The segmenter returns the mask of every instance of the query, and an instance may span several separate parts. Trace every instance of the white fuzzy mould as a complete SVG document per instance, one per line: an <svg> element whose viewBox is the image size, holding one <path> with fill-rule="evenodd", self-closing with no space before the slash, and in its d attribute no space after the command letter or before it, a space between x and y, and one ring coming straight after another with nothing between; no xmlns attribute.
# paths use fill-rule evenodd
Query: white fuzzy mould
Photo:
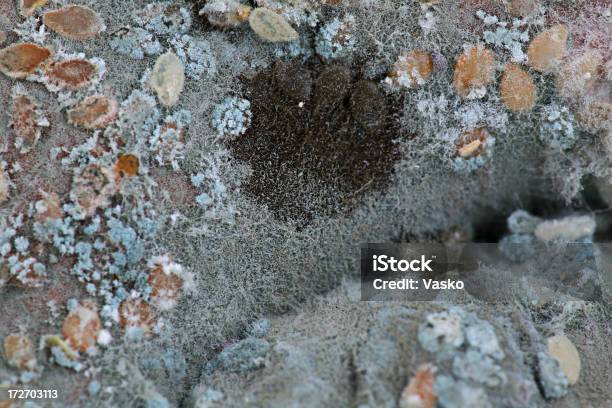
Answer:
<svg viewBox="0 0 612 408"><path fill-rule="evenodd" d="M99 332L99 334L97 340L98 344L102 346L107 346L111 343L113 338L111 334L108 330L104 329Z"/></svg>
<svg viewBox="0 0 612 408"><path fill-rule="evenodd" d="M534 232L535 236L542 241L547 242L555 240L571 242L587 237L592 236L595 230L596 226L595 220L590 216L585 215L583 216L570 216L556 220L544 221L537 226Z"/></svg>

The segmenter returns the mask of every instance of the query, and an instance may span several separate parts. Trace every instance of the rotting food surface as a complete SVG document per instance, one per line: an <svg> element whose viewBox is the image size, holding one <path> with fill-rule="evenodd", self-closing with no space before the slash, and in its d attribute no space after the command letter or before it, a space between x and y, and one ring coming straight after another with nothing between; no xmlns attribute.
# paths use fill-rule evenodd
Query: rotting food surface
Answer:
<svg viewBox="0 0 612 408"><path fill-rule="evenodd" d="M375 82L354 77L349 67L338 65L325 66L312 62L306 64L294 61L277 63L271 68L245 81L253 115L253 123L245 134L230 141L229 146L235 158L249 164L254 172L244 187L246 194L267 207L281 220L294 220L298 226L305 226L317 216L349 211L365 192L375 190L381 191L393 169L393 165L399 156L396 141L398 137L397 122L392 108L395 104Z"/></svg>

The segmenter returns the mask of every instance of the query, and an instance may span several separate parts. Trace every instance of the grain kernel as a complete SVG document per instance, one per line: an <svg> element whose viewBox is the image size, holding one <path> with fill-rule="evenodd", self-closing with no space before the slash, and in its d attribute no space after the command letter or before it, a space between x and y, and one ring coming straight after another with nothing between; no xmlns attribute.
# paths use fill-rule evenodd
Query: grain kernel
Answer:
<svg viewBox="0 0 612 408"><path fill-rule="evenodd" d="M481 90L493 80L495 69L495 60L494 53L481 45L476 45L467 50L459 56L456 63L454 73L454 87L459 95L465 97L470 97L472 92Z"/></svg>
<svg viewBox="0 0 612 408"><path fill-rule="evenodd" d="M62 333L68 344L78 352L84 352L88 349L95 346L98 335L101 329L101 324L95 304L90 301L84 301L70 312L64 321Z"/></svg>
<svg viewBox="0 0 612 408"><path fill-rule="evenodd" d="M556 69L559 63L566 54L566 47L568 36L568 30L566 26L559 24L539 34L533 39L528 48L528 64L533 68L541 72L550 72Z"/></svg>
<svg viewBox="0 0 612 408"><path fill-rule="evenodd" d="M523 112L531 110L535 105L537 94L537 88L531 76L525 71L515 64L507 64L504 71L500 86L500 93L502 101L507 108L515 112Z"/></svg>
<svg viewBox="0 0 612 408"><path fill-rule="evenodd" d="M99 15L88 7L76 5L69 5L59 9L44 13L43 18L43 23L58 34L66 38L76 40L86 40L94 37L105 29L104 23Z"/></svg>

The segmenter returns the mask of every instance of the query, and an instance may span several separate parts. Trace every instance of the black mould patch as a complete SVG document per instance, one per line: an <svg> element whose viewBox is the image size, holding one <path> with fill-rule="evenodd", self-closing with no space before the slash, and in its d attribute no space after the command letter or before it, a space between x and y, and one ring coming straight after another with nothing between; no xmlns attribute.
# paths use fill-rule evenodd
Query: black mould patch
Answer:
<svg viewBox="0 0 612 408"><path fill-rule="evenodd" d="M245 134L229 142L229 147L235 158L248 163L253 168L253 175L243 189L247 195L269 208L279 219L295 221L300 226L307 225L313 218L350 211L363 194L374 191L382 192L399 154L395 140L398 136L397 116L393 108L401 105L386 94L376 82L356 78L349 67L337 65L324 66L313 62L306 64L299 62L281 62L245 82L253 116L252 124Z"/></svg>

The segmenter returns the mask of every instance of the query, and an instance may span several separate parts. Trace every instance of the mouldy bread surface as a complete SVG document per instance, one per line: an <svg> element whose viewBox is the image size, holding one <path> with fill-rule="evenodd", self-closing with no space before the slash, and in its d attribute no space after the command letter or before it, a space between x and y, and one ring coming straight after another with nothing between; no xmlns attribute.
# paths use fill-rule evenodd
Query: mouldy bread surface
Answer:
<svg viewBox="0 0 612 408"><path fill-rule="evenodd" d="M359 243L395 240L438 239L457 228L475 229L480 240L499 240L507 215L518 209L542 208L544 220L560 219L567 214L553 211L573 199L580 206L581 179L594 172L606 176L609 158L599 144L599 135L575 126L574 107L556 93L556 79L529 69L539 95L534 108L519 117L507 109L499 95L500 67L513 57L507 49L487 44L495 62L475 70L478 81L467 75L458 95L454 85L454 67L467 45L483 44L483 21L474 16L478 8L507 19L501 2L447 1L428 8L408 7L400 1L345 3L329 6L268 3L291 27L278 43L263 40L247 23L231 29L216 29L198 14L202 2L171 1L167 13L147 14L149 0L121 1L78 2L94 11L108 28L84 40L73 40L51 30L40 31L35 19L23 20L13 2L0 3L0 29L8 33L4 48L24 43L43 44L50 51L104 60L107 69L100 84L55 94L34 81L18 80L39 104L51 125L27 155L17 153L8 110L0 113L0 222L42 200L41 190L67 203L78 168L95 133L102 144L115 140L114 150L141 158L138 174L119 183L127 190L145 185L157 195L153 205L161 229L155 240L143 241L145 250L172 254L172 260L194 275L194 292L187 291L161 316L143 316L129 336L119 322L113 327L110 347L90 356L85 351L78 362L92 367L93 379L50 363L50 348L37 352L37 361L45 370L28 387L65 389L61 404L127 406L147 403L186 405L195 388L205 390L197 399L223 406L245 406L244 394L265 406L393 406L419 365L437 357L420 346L416 333L430 314L444 312L442 305L375 305L345 300L356 295L340 291L321 301L315 297L359 276ZM72 259L87 254L87 245L69 257L38 250L30 230L31 253L43 258L47 269L39 289L4 284L7 270L0 266L0 337L20 331L15 322L25 322L27 333L57 334L68 313L66 300L88 298L97 281L81 282L72 272ZM514 317L513 310L477 304L471 311L492 325L507 359L497 364L509 381L500 387L470 384L470 388L486 389L490 403L531 395L523 406L555 404L543 399L532 371L537 361L522 366L525 356L537 356L537 346L522 344L529 324L546 334L559 305L543 311L534 308ZM605 404L607 369L600 356L611 354L605 334L605 314L595 307L567 323L572 338L583 364L579 382L569 388L566 404L600 406ZM468 174L454 171L457 137L482 127L495 139L495 148L484 164ZM350 52L324 63L313 57L319 28L351 15ZM174 52L186 72L182 88L173 85L167 107L148 85L158 56ZM232 370L214 371L216 383L197 388L204 366L226 350L257 350L245 376ZM412 86L389 90L382 82L400 57L417 49L430 54L410 77ZM52 54L34 44L35 58L0 59L0 63L12 77L34 76ZM214 112L228 97L250 102L240 122L214 121ZM592 19L592 3L539 2L553 20L584 9ZM113 186L98 201L139 211L146 193L125 199ZM17 79L0 74L0 101L7 107ZM300 123L317 124L321 133L296 132L293 139L277 129ZM273 328L262 338L247 334L252 322L267 316ZM114 101L103 116L85 109L97 94ZM57 245L69 246L71 237L65 223L55 220ZM486 86L487 94L469 100L461 94L471 85ZM324 156L301 156L300 136L316 137L303 145ZM18 374L0 357L0 381ZM293 121L264 114L266 108L293 113ZM266 165L282 153L294 167ZM86 388L92 379L102 385L97 397L90 396ZM439 374L454 376L453 359L445 361ZM131 238L131 230L118 222L114 231L123 238ZM445 391L454 389L470 378L443 383ZM531 31L532 38L554 25L548 23ZM343 164L335 169L316 167L320 162ZM35 12L46 13L60 6L53 2ZM109 145L91 150L93 156L106 154ZM263 347L230 348L248 339L246 344ZM580 43L570 32L567 47ZM336 75L321 79L322 72L332 69ZM552 145L563 146L563 153L550 152ZM594 92L604 91L602 75ZM331 91L320 96L316 89L325 86ZM1 223L0 241L9 227ZM269 143L271 134L279 137L276 144Z"/></svg>

